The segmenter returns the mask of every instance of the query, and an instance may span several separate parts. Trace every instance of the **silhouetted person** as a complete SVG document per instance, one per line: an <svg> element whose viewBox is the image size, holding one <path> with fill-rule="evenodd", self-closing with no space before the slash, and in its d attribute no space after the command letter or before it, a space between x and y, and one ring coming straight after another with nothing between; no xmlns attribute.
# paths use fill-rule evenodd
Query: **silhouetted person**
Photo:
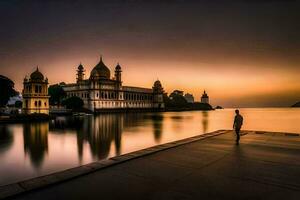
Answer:
<svg viewBox="0 0 300 200"><path fill-rule="evenodd" d="M236 142L237 146L239 144L240 136L240 130L243 124L243 117L239 114L239 110L235 110L236 115L234 119L233 128L235 129L236 135Z"/></svg>

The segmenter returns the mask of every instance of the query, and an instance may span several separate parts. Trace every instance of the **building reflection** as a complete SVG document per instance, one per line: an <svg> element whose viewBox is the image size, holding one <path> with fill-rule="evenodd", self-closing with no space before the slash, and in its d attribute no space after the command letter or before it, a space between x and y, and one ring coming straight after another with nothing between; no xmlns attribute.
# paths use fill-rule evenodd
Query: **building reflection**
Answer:
<svg viewBox="0 0 300 200"><path fill-rule="evenodd" d="M12 132L8 126L9 125L1 124L0 125L0 154L7 150L8 149L9 149L13 142L13 136Z"/></svg>
<svg viewBox="0 0 300 200"><path fill-rule="evenodd" d="M80 150L83 150L82 146L85 142L89 143L90 149L93 156L97 159L103 159L108 157L110 150L112 142L114 142L115 149L116 155L120 155L121 143L121 137L123 126L123 115L107 114L103 114L99 115L93 116L88 117L83 125L83 129L81 129L81 132L77 132L80 137L77 137L78 141L78 146L81 146ZM83 152L79 152L79 156L83 154Z"/></svg>
<svg viewBox="0 0 300 200"><path fill-rule="evenodd" d="M152 118L153 130L155 142L159 143L161 139L162 135L163 123L164 118L162 114L163 113L154 113L152 116Z"/></svg>
<svg viewBox="0 0 300 200"><path fill-rule="evenodd" d="M101 114L81 117L58 117L50 122L50 130L57 132L64 132L68 130L75 130L77 137L77 147L79 160L83 160L82 159L84 152L84 148L85 144L89 144L90 151L94 159L104 159L108 157L111 150L112 143L114 144L115 150L115 155L120 155L121 151L121 138L123 126L123 114Z"/></svg>
<svg viewBox="0 0 300 200"><path fill-rule="evenodd" d="M29 155L31 162L36 168L40 168L44 160L45 154L47 154L48 150L48 137L49 125L46 121L41 123L27 123L23 124L23 129L24 147L24 151L25 155Z"/></svg>
<svg viewBox="0 0 300 200"><path fill-rule="evenodd" d="M207 133L208 129L208 118L209 112L207 111L202 111L202 123L203 133Z"/></svg>
<svg viewBox="0 0 300 200"><path fill-rule="evenodd" d="M124 119L124 124L123 128L127 128L127 127L131 128L144 126L144 125L148 123L152 124L153 129L153 133L155 141L155 142L159 143L161 139L162 135L163 123L164 118L162 113L160 112L155 112L151 113L129 113L125 114Z"/></svg>
<svg viewBox="0 0 300 200"><path fill-rule="evenodd" d="M116 155L120 155L122 146L122 133L124 129L128 128L141 127L147 121L152 124L154 138L157 143L160 142L162 136L163 120L164 119L162 113L153 113L149 115L144 113L118 113L106 114L102 113L98 115L81 116L59 117L49 122L50 130L56 133L66 133L71 130L76 133L77 141L77 150L79 160L82 161L84 154L86 150L86 143L88 147L94 160L98 160L105 159L109 156L110 152ZM110 149L113 147L115 149Z"/></svg>

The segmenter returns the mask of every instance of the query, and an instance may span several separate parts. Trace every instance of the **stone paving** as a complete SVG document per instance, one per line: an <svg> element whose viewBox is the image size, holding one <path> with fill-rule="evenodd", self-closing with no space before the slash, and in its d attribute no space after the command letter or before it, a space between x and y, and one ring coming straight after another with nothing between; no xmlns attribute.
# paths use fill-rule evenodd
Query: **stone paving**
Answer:
<svg viewBox="0 0 300 200"><path fill-rule="evenodd" d="M300 135L292 134L245 131L239 146L235 145L234 135L233 131L218 131L204 136L199 136L180 141L167 144L107 160L106 164L95 163L81 168L73 169L66 173L51 175L46 179L37 179L17 184L20 191L14 193L19 195L10 198L15 199L286 199L300 199ZM6 189L8 196L14 194L13 189ZM67 176L64 182L58 181L60 176ZM56 184L49 185L51 181Z"/></svg>

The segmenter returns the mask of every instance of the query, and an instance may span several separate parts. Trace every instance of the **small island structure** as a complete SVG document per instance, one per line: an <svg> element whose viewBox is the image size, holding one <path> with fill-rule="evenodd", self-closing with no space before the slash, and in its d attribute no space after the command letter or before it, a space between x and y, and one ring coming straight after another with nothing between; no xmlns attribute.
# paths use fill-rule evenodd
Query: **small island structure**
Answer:
<svg viewBox="0 0 300 200"><path fill-rule="evenodd" d="M188 103L194 103L194 96L192 94L188 93L187 92L184 96L184 97Z"/></svg>
<svg viewBox="0 0 300 200"><path fill-rule="evenodd" d="M201 103L209 104L209 97L204 89L204 93L202 95L201 99Z"/></svg>
<svg viewBox="0 0 300 200"><path fill-rule="evenodd" d="M35 71L30 75L30 78L25 77L23 83L24 87L22 92L23 100L23 105L22 109L24 114L28 115L33 114L44 114L48 115L49 113L49 105L48 84L48 79L43 77L45 76L39 71L38 66Z"/></svg>
<svg viewBox="0 0 300 200"><path fill-rule="evenodd" d="M199 102L195 102L192 94L186 93L184 96L184 91L180 90L174 90L169 96L166 94L164 94L165 110L168 111L182 111L201 110L206 110L204 111L210 110L214 110L212 106L207 102L209 102L209 98L206 92L205 91L203 96L202 94L202 97Z"/></svg>

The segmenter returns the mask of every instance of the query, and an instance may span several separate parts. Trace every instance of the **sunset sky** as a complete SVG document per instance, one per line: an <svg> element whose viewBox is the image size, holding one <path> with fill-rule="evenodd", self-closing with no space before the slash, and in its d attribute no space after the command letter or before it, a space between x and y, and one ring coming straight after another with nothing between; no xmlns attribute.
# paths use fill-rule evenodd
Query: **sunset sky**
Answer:
<svg viewBox="0 0 300 200"><path fill-rule="evenodd" d="M52 84L63 81L69 83L74 82L76 78L76 69L81 61L86 70L87 79L91 70L99 61L101 54L105 64L110 67L113 75L114 66L119 62L123 70L123 84L128 85L146 87L152 87L153 82L158 78L167 92L171 92L175 89L180 89L193 94L198 102L202 91L206 89L214 106L237 107L289 106L300 100L300 2L289 0L267 0L221 1L194 1L182 0L144 1L140 0L122 1L113 0L107 1L40 1L2 0L0 6L0 73L12 79L15 83L16 89L21 91L24 76L30 74L38 65L40 69Z"/></svg>

